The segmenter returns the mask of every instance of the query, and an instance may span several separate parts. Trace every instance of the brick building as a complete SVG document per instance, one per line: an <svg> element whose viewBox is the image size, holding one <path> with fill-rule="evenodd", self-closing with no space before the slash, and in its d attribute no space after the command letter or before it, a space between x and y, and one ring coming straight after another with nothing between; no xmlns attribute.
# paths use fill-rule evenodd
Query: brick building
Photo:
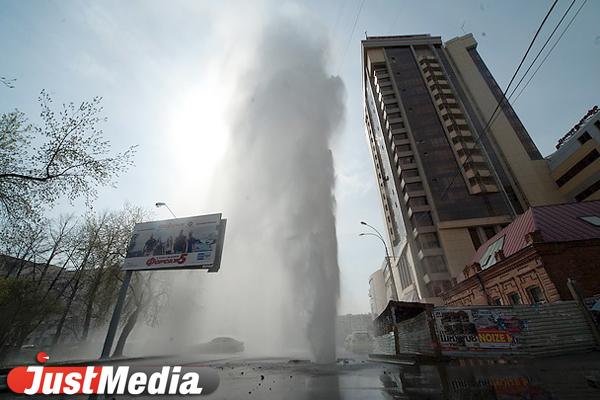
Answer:
<svg viewBox="0 0 600 400"><path fill-rule="evenodd" d="M447 305L479 305L490 304L494 305L545 303L573 299L566 284L568 277L576 280L585 297L600 294L600 201L533 207L528 210L478 248L469 265L464 269L462 279L452 288L441 295Z"/></svg>

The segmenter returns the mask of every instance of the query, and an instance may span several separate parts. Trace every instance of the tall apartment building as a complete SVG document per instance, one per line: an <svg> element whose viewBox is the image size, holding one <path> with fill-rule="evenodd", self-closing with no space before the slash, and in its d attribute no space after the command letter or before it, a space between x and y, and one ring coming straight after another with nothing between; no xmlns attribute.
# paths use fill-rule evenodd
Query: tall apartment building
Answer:
<svg viewBox="0 0 600 400"><path fill-rule="evenodd" d="M370 37L362 41L363 81L365 101L365 124L382 200L388 235L397 255L405 235L410 253L412 279L422 300L438 301L440 293L450 288L454 279L459 276L477 248L531 206L563 202L564 198L551 177L549 167L510 105L504 102L496 119L485 129L487 121L502 98L502 91L476 50L477 43L471 34L442 43L441 38L428 35Z"/></svg>

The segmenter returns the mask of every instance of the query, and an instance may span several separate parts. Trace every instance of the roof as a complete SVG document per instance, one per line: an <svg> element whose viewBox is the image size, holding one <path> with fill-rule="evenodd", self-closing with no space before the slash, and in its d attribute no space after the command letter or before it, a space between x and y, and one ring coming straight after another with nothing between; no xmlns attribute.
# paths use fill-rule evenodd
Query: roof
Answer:
<svg viewBox="0 0 600 400"><path fill-rule="evenodd" d="M507 258L529 245L524 238L527 234L536 231L541 231L541 237L544 242L561 242L594 239L600 238L600 201L588 201L590 202L573 203L533 207L518 217L510 224L482 245L476 252L470 263L479 263L485 269L495 264L494 254L501 249ZM599 225L581 218L581 217L597 216Z"/></svg>

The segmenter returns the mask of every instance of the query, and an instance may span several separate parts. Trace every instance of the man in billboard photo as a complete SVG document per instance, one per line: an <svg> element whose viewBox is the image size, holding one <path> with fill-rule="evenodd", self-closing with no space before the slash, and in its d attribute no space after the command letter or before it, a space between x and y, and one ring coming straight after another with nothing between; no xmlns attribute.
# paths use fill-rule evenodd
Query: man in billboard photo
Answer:
<svg viewBox="0 0 600 400"><path fill-rule="evenodd" d="M182 253L186 252L187 245L187 241L182 229L180 231L179 235L175 238L173 248L173 253L175 254Z"/></svg>
<svg viewBox="0 0 600 400"><path fill-rule="evenodd" d="M195 252L196 243L200 242L199 241L198 239L193 236L193 232L191 230L188 234L187 243L187 252L190 253Z"/></svg>
<svg viewBox="0 0 600 400"><path fill-rule="evenodd" d="M143 250L143 255L145 256L152 255L157 242L153 235L150 236L150 237L145 243Z"/></svg>
<svg viewBox="0 0 600 400"><path fill-rule="evenodd" d="M173 254L173 245L174 247L173 236L171 235L169 235L165 244L165 254Z"/></svg>

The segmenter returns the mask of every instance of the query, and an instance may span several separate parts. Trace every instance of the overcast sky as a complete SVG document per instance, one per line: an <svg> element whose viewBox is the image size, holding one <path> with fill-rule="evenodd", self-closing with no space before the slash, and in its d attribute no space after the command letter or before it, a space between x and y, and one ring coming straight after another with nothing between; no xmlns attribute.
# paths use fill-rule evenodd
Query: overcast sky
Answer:
<svg viewBox="0 0 600 400"><path fill-rule="evenodd" d="M120 208L124 201L150 208L157 201L165 201L179 217L220 210L208 207L210 180L218 176L216 165L228 143L227 103L236 92L230 81L236 65L254 46L252 38L271 13L276 14L283 8L312 15L310 24L321 23L313 28L328 32L330 43L330 74L340 75L346 85L347 113L343 130L333 147L337 173L338 234L342 288L340 313L368 312L368 276L382 263L384 252L380 242L358 237L360 219L382 228L383 220L371 159L364 134L361 89L360 43L366 32L370 35L430 33L447 40L470 31L477 38L479 52L502 87L506 86L551 1L389 1L385 0L285 1L66 1L0 1L0 75L17 79L15 89L0 88L0 110L4 112L19 108L35 120L40 111L35 98L44 88L59 102L77 102L101 95L108 122L102 128L117 150L138 143L136 167L120 178L117 187L102 190L95 207L99 209ZM589 1L523 95L513 106L544 156L551 153L558 138L568 131L599 100L600 42L600 1ZM542 35L543 40L571 1L560 0ZM158 218L168 218L167 210L157 210ZM63 205L52 212L65 212L70 206ZM576 8L584 1L577 0Z"/></svg>

